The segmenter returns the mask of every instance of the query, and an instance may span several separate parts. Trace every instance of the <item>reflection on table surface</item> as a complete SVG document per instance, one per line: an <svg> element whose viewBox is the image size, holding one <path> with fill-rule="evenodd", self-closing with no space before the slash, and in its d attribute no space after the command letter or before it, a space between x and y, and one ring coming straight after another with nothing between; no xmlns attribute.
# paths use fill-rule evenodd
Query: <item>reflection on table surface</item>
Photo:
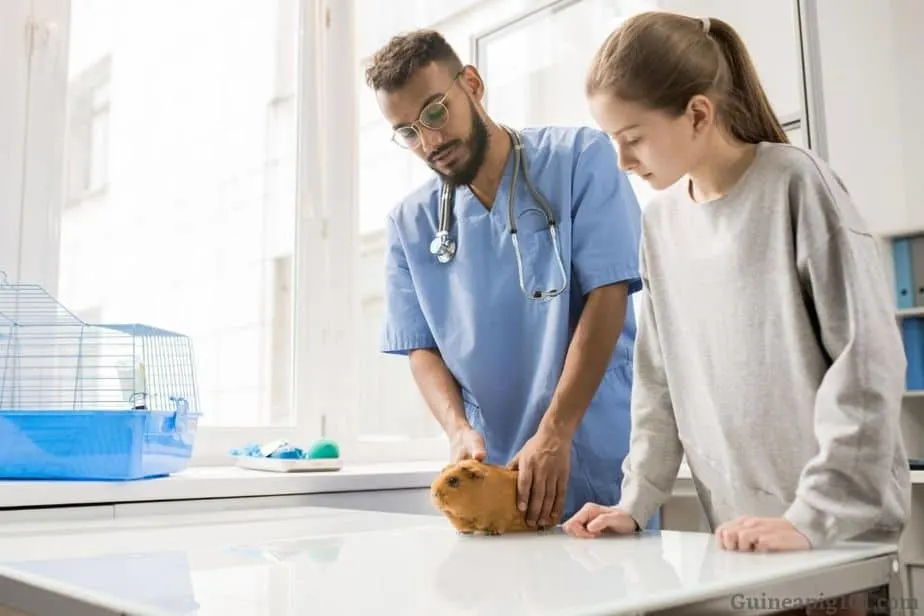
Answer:
<svg viewBox="0 0 924 616"><path fill-rule="evenodd" d="M889 551L885 547L858 545L808 553L759 555L722 552L709 534L669 532L591 540L573 539L558 531L489 537L459 535L441 517L305 508L286 510L146 518L88 528L15 535L11 528L0 534L0 573L28 578L137 613L208 616L222 614L273 615L327 613L514 614L600 613L675 603L846 562L863 554L871 556Z"/></svg>

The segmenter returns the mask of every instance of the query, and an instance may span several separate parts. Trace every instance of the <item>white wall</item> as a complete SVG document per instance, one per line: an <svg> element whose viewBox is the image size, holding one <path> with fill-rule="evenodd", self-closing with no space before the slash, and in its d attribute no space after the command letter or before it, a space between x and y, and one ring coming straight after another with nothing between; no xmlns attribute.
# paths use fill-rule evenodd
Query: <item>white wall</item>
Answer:
<svg viewBox="0 0 924 616"><path fill-rule="evenodd" d="M924 65L921 60L924 55L924 43L921 36L921 30L924 25L924 4L919 0L892 0L893 48L897 71L897 80L903 139L902 145L906 194L906 224L924 228L924 125L921 114L924 109Z"/></svg>
<svg viewBox="0 0 924 616"><path fill-rule="evenodd" d="M924 41L919 34L924 21L924 3L917 0L816 0L818 7L821 71L829 161L845 182L875 232L887 232L907 226L924 227L924 127L920 115L924 93Z"/></svg>

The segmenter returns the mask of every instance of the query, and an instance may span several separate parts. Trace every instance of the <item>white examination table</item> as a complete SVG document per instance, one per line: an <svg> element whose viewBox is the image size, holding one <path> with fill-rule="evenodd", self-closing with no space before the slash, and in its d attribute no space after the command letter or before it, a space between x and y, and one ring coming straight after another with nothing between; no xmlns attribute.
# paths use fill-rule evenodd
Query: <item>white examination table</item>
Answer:
<svg viewBox="0 0 924 616"><path fill-rule="evenodd" d="M799 601L886 585L900 598L898 564L894 548L872 545L854 545L807 553L766 555L729 553L716 549L711 535L666 532L659 535L578 540L554 530L541 535L460 536L440 517L297 507L268 510L132 517L102 521L0 526L0 603L31 616L90 616L120 614L147 616L262 616L394 614L408 615L499 614L569 615L767 613L785 605L773 597L789 598L791 608Z"/></svg>

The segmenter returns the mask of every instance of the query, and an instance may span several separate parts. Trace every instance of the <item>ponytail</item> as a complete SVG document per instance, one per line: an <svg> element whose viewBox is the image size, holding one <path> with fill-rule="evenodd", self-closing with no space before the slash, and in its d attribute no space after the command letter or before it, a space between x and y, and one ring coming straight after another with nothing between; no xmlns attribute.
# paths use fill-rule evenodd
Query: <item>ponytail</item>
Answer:
<svg viewBox="0 0 924 616"><path fill-rule="evenodd" d="M708 25L708 34L715 42L724 59L730 82L723 105L728 129L735 138L747 143L770 142L789 143L789 139L773 110L745 44L737 33L728 23L716 18L711 18L706 21Z"/></svg>
<svg viewBox="0 0 924 616"><path fill-rule="evenodd" d="M632 16L607 38L595 54L586 81L587 96L603 93L676 115L684 113L691 98L698 95L708 95L716 105L718 118L735 138L748 143L768 142L789 143L788 139L772 108L744 43L734 29L725 21L715 18L695 18L663 11L652 11Z"/></svg>

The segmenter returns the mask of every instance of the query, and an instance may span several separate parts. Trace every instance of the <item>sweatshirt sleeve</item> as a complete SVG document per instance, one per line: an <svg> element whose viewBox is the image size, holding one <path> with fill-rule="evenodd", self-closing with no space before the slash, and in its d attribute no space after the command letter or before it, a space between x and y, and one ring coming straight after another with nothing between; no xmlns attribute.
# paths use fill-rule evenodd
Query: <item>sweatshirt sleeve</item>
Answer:
<svg viewBox="0 0 924 616"><path fill-rule="evenodd" d="M683 454L662 359L657 323L650 294L658 291L652 290L645 267L643 236L640 263L644 290L639 294L640 308L634 354L634 371L631 407L631 431L629 452L623 463L624 476L620 502L617 507L632 517L640 529L644 528L657 509L670 498L677 476Z"/></svg>
<svg viewBox="0 0 924 616"><path fill-rule="evenodd" d="M899 423L907 362L876 241L863 227L841 183L820 177L802 189L804 210L826 213L816 222L802 220L802 254L799 265L807 302L817 318L817 335L831 362L816 394L814 410L814 428L819 451L802 470L795 499L784 515L816 548L851 538L873 528L881 514L890 484L894 457L901 437Z"/></svg>

